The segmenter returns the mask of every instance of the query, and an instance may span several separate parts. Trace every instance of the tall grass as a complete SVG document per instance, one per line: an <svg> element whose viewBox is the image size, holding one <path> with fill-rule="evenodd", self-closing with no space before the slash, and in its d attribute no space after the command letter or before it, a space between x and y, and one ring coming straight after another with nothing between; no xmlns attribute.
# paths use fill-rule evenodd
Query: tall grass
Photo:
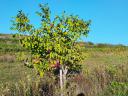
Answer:
<svg viewBox="0 0 128 96"><path fill-rule="evenodd" d="M65 94L65 96L77 96L77 94L82 93L86 95L84 96L127 96L128 90L128 79L126 66L122 66L120 69L120 65L118 66L112 65L114 66L102 66L104 65L96 66L90 66L86 65L86 69L83 69L83 71L81 74L74 76L76 77L68 78L67 90L64 90ZM42 79L34 78L36 79L34 79L30 77L20 80L17 82L13 83L8 83L1 85L0 92L1 95L4 96L60 96L59 84L54 82L56 81L55 80L47 76Z"/></svg>

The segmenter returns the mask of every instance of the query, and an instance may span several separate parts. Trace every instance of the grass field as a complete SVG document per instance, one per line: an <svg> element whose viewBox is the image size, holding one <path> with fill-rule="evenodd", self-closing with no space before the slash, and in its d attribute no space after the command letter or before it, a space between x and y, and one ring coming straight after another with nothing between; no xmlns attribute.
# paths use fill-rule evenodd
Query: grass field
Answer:
<svg viewBox="0 0 128 96"><path fill-rule="evenodd" d="M82 73L74 77L69 79L69 83L71 80L70 87L65 91L69 94L66 96L77 96L75 95L81 92L85 94L85 96L128 96L128 48L127 46L117 45L112 45L110 46L103 44L96 45L82 44L81 49L82 49L86 59L82 62L83 70L82 68ZM55 90L51 91L52 90L48 89L53 87L48 87L46 86L51 86L56 87L55 82L53 85L53 80L51 83L51 79L47 76L44 78L39 80L37 75L36 74L35 70L32 70L23 65L22 59L21 61L17 60L18 55L16 55L20 52L26 52L26 50L21 47L18 43L17 39L13 39L11 35L4 35L0 34L0 96L59 96L52 93L55 93ZM43 87L43 86L47 88L47 92ZM39 82L45 82L40 84ZM39 90L42 89L42 91ZM41 92L44 91L43 93Z"/></svg>

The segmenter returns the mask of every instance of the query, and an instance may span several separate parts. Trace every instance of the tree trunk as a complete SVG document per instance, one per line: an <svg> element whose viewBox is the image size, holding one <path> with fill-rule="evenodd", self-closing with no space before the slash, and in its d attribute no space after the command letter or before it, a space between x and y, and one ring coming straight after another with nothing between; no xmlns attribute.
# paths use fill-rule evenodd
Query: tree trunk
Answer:
<svg viewBox="0 0 128 96"><path fill-rule="evenodd" d="M61 92L61 96L63 96L63 73L61 68L60 71L60 87L61 91L60 89Z"/></svg>
<svg viewBox="0 0 128 96"><path fill-rule="evenodd" d="M64 91L66 88L66 84L67 80L66 79L67 71L68 71L66 66L65 69L63 65L62 68L60 70L60 84L61 92L61 96L64 96Z"/></svg>
<svg viewBox="0 0 128 96"><path fill-rule="evenodd" d="M63 77L64 89L66 89L67 77L66 79L67 71L68 71L66 66L64 69L63 67Z"/></svg>

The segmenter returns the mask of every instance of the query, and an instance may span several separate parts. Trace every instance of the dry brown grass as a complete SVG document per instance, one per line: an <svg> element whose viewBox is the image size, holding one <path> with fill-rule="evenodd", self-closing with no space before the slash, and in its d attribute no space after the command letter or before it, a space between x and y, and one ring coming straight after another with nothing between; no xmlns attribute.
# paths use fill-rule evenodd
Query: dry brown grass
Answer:
<svg viewBox="0 0 128 96"><path fill-rule="evenodd" d="M6 62L11 63L16 61L16 59L15 55L8 54L4 54L0 56L0 62Z"/></svg>

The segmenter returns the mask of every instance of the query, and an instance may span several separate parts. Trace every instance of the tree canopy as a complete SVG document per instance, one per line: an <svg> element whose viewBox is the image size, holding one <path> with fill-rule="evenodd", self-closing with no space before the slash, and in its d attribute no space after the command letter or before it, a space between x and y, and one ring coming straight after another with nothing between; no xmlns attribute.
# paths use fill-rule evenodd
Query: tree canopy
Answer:
<svg viewBox="0 0 128 96"><path fill-rule="evenodd" d="M79 63L82 59L81 51L79 45L77 44L76 43L81 36L87 36L88 32L89 34L89 29L90 21L85 21L77 16L75 15L69 15L64 12L59 16L60 15L55 16L53 20L51 20L51 14L49 6L46 3L45 5L41 4L39 6L40 8L40 12L36 12L36 13L40 18L41 19L40 26L39 28L35 28L34 25L31 24L29 19L27 15L22 11L19 11L18 13L12 21L12 28L13 30L17 30L20 37L20 42L22 45L24 47L30 50L33 58L32 59L32 66L39 72L41 76L47 71L53 71L57 69L62 68L62 66L67 68L70 72L76 70L74 71L79 71L80 69L80 65Z"/></svg>

